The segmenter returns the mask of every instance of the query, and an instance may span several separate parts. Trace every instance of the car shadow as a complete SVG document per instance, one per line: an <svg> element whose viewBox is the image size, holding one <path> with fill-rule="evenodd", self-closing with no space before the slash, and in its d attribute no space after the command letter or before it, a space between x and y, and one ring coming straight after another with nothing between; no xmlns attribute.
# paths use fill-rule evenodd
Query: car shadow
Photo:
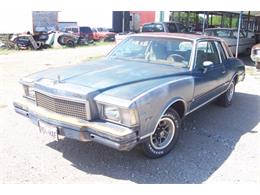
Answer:
<svg viewBox="0 0 260 195"><path fill-rule="evenodd" d="M74 167L88 174L101 175L121 180L128 180L135 183L201 183L207 180L228 158L242 135L249 133L254 133L253 129L259 122L260 111L256 109L257 102L260 103L260 96L243 93L237 93L234 97L232 106L226 108L222 108L212 103L189 115L185 120L183 133L181 134L180 139L174 150L164 157L159 159L154 160L148 159L142 155L139 146L129 152L120 152L98 144L90 142L85 143L69 139L64 139L57 142L50 142L48 146L61 152L64 158L70 161Z"/></svg>

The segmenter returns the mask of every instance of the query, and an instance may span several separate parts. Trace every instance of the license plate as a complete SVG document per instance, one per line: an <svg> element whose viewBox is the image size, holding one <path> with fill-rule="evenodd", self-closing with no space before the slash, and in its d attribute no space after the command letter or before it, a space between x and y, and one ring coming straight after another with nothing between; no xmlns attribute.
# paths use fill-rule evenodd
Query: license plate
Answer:
<svg viewBox="0 0 260 195"><path fill-rule="evenodd" d="M256 54L257 53L259 56L260 54L260 50L257 50Z"/></svg>
<svg viewBox="0 0 260 195"><path fill-rule="evenodd" d="M53 125L51 125L42 121L38 121L39 131L41 134L46 135L51 137L57 141L58 141L58 136L57 127Z"/></svg>

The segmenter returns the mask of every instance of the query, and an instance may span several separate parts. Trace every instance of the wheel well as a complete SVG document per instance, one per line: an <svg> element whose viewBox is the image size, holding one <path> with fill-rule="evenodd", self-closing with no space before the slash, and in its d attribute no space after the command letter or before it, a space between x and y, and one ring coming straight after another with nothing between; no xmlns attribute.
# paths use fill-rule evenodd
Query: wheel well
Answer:
<svg viewBox="0 0 260 195"><path fill-rule="evenodd" d="M174 103L168 108L172 108L173 109L179 114L180 118L183 118L185 111L185 105L183 101L178 101Z"/></svg>
<svg viewBox="0 0 260 195"><path fill-rule="evenodd" d="M238 82L238 76L237 74L234 78L235 84L239 83Z"/></svg>

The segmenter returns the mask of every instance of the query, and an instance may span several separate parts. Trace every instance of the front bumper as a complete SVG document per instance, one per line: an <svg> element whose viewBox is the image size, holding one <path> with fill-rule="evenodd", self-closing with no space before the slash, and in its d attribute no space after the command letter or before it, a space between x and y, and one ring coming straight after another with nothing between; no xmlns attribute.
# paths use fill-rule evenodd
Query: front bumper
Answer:
<svg viewBox="0 0 260 195"><path fill-rule="evenodd" d="M137 133L132 129L122 126L108 122L102 121L87 121L59 114L52 112L40 107L36 106L33 101L27 100L24 98L14 102L14 108L16 112L25 116L32 120L33 123L37 125L39 120L48 123L57 127L58 134L65 137L75 139L81 141L93 141L107 146L119 150L125 150L130 151L137 143Z"/></svg>

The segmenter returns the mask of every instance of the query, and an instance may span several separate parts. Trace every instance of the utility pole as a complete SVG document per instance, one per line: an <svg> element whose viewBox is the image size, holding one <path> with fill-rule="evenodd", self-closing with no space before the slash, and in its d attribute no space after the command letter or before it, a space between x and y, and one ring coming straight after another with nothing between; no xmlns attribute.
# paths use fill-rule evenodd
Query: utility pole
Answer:
<svg viewBox="0 0 260 195"><path fill-rule="evenodd" d="M240 32L242 19L243 11L241 11L239 17L238 29L237 33L237 37L236 50L236 57L238 57L238 52L239 42Z"/></svg>
<svg viewBox="0 0 260 195"><path fill-rule="evenodd" d="M203 18L203 27L202 31L204 34L205 29L206 15L204 11Z"/></svg>
<svg viewBox="0 0 260 195"><path fill-rule="evenodd" d="M122 31L124 34L125 26L125 12L123 10L122 16L123 14L122 19Z"/></svg>

